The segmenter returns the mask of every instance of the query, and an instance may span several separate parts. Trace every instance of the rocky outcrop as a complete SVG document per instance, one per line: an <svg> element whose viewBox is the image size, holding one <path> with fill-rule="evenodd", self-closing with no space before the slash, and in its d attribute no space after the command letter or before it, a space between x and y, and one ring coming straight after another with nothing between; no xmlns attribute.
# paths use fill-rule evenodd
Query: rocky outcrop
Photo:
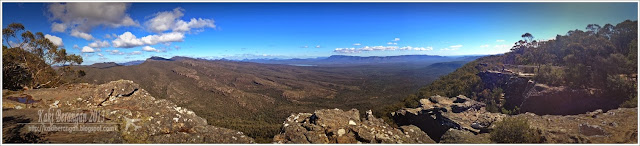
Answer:
<svg viewBox="0 0 640 146"><path fill-rule="evenodd" d="M492 125L494 122L502 120L507 115L496 113L486 112L484 104L470 99L461 95L460 96L449 98L450 97L434 96L419 101L421 105L417 108L404 108L392 113L395 122L399 125L414 125L418 127L428 134L433 139L439 143L447 132L448 134L447 138L454 137L462 137L459 135L476 135L489 132L493 128ZM484 143L489 139L485 140L457 140L454 142ZM457 130L459 131L451 131L451 129ZM467 137L475 137L473 136L464 136Z"/></svg>
<svg viewBox="0 0 640 146"><path fill-rule="evenodd" d="M10 122L14 119L19 119L23 122L36 124L42 122L42 117L38 116L38 111L44 110L44 112L53 111L63 113L79 114L71 118L80 125L94 125L115 126L115 130L109 131L101 131L90 133L79 131L69 132L65 131L59 132L34 132L42 142L57 143L188 143L254 143L253 139L238 131L208 125L207 120L198 116L191 110L180 107L167 100L154 98L137 84L127 80L119 80L100 85L78 84L51 89L28 90L23 93L29 95L38 102L26 104L3 98L3 122ZM3 125L3 140L7 134L19 137L23 134L29 133L25 126ZM83 113L98 119L85 119ZM61 124L54 121L54 125Z"/></svg>
<svg viewBox="0 0 640 146"><path fill-rule="evenodd" d="M527 93L533 88L536 83L528 78L519 76L509 71L502 72L492 71L484 71L477 74L481 79L484 89L494 89L499 88L503 89L504 93L504 103L500 104L507 109L514 109L517 105L517 107L521 107L522 103L527 99Z"/></svg>
<svg viewBox="0 0 640 146"><path fill-rule="evenodd" d="M490 89L501 88L504 92L504 103L501 103L503 108L512 109L519 108L521 112L529 112L541 115L549 114L550 115L574 115L596 110L601 109L605 111L617 108L625 98L618 98L624 95L616 95L613 93L605 93L601 90L595 89L579 89L562 86L556 87L537 83L530 77L524 77L518 74L508 72L488 71L484 71L477 74L482 80L483 88Z"/></svg>
<svg viewBox="0 0 640 146"><path fill-rule="evenodd" d="M418 127L411 125L403 126L399 128L394 128L385 123L382 119L375 118L372 114L370 110L366 112L365 117L361 118L358 110L354 109L348 111L344 111L339 109L325 109L318 110L313 113L303 113L293 114L284 121L280 134L276 135L273 139L274 143L362 143L436 143L423 132Z"/></svg>
<svg viewBox="0 0 640 146"><path fill-rule="evenodd" d="M415 125L425 132L433 139L440 143L491 143L489 134L495 127L494 123L500 121L509 115L488 112L484 109L484 105L469 99L463 96L449 98L440 96L432 96L432 97L420 100L421 106L417 108L405 108L392 113L395 122L399 125ZM511 115L511 117L522 117L528 120L529 125L538 132L541 137L541 143L633 143L637 142L637 108L618 108L606 112L600 109L576 115L537 115L533 113L527 113L516 115Z"/></svg>
<svg viewBox="0 0 640 146"><path fill-rule="evenodd" d="M582 114L562 116L556 115L538 115L531 113L527 113L514 116L516 117L523 117L527 119L532 128L540 129L543 143L637 143L638 138L637 135L637 122L638 108L619 108L603 112L602 110L598 110Z"/></svg>
<svg viewBox="0 0 640 146"><path fill-rule="evenodd" d="M529 112L541 115L574 115L596 110L599 109L606 111L618 108L624 98L619 98L620 95L610 95L610 93L603 93L603 91L595 89L575 89L564 86L555 87L542 84L537 84L525 93L526 97L520 106L519 106L522 112Z"/></svg>

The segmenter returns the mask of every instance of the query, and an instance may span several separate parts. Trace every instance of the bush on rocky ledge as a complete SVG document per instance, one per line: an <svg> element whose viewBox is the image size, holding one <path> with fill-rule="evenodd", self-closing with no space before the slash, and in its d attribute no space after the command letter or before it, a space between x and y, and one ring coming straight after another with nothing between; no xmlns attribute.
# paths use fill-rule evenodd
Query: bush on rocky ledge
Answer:
<svg viewBox="0 0 640 146"><path fill-rule="evenodd" d="M531 129L527 119L521 118L513 117L511 118L506 118L502 121L496 123L496 128L489 134L491 135L490 139L495 142L500 143L539 143L541 138L534 128Z"/></svg>

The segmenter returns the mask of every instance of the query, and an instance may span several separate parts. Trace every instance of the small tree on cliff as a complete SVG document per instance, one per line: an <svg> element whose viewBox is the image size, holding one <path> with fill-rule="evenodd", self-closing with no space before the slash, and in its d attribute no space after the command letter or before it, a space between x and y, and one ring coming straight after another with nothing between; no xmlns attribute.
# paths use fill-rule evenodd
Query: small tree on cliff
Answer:
<svg viewBox="0 0 640 146"><path fill-rule="evenodd" d="M51 87L61 84L61 75L72 70L68 65L73 65L82 63L82 57L74 54L67 54L65 48L59 48L43 35L42 31L34 34L30 31L26 30L22 24L18 23L12 23L2 30L3 40L9 47L3 45L3 88L8 89L30 88ZM51 66L54 65L62 65L61 72L59 75ZM16 36L20 33L20 37Z"/></svg>

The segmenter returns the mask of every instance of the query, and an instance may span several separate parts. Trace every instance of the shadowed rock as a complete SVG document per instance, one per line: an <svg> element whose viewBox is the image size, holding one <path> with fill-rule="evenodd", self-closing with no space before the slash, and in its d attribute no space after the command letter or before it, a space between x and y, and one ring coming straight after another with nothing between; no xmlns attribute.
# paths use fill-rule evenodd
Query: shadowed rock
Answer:
<svg viewBox="0 0 640 146"><path fill-rule="evenodd" d="M348 111L344 111L339 109L325 109L318 110L313 113L305 113L293 114L284 121L281 133L277 135L273 138L274 143L436 143L432 140L425 133L415 126L404 126L399 129L390 126L381 119L375 118L370 110L366 112L366 117L360 118L358 110L354 109Z"/></svg>
<svg viewBox="0 0 640 146"><path fill-rule="evenodd" d="M414 125L418 127L428 134L435 141L439 142L445 133L451 129L466 131L472 134L488 133L491 129L492 123L499 121L507 115L496 113L490 113L485 110L485 104L475 101L464 96L460 95L460 96L450 98L441 96L434 96L420 100L420 107L416 108L405 108L392 113L395 122L399 125ZM483 140L472 140L468 141L460 140L460 142L472 142L470 143L485 141Z"/></svg>

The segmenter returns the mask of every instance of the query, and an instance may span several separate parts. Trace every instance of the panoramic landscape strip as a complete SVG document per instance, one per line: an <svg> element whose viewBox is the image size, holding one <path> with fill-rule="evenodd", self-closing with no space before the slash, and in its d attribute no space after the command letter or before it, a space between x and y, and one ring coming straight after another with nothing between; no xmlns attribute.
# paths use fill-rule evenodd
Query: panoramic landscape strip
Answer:
<svg viewBox="0 0 640 146"><path fill-rule="evenodd" d="M628 144L638 144L638 1L632 2L398 2L374 3L340 2L266 2L262 3L200 2L191 3L171 2L55 2L44 3L2 2L2 144L312 144Z"/></svg>

